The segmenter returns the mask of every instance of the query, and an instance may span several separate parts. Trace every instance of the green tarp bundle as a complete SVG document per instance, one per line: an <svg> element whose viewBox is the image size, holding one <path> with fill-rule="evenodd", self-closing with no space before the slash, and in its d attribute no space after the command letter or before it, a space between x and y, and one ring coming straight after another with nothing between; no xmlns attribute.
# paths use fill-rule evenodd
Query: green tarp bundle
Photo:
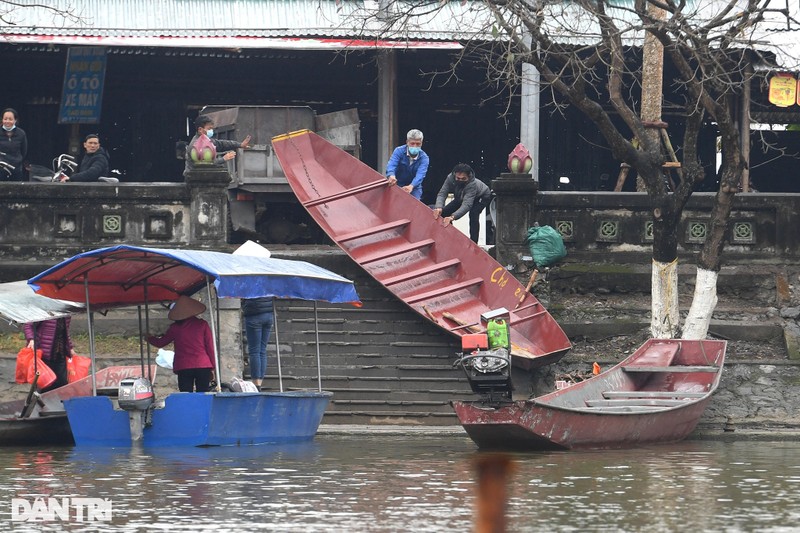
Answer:
<svg viewBox="0 0 800 533"><path fill-rule="evenodd" d="M550 226L536 226L529 228L526 242L531 252L532 256L537 268L542 268L551 266L566 256L566 249L562 238L558 231Z"/></svg>

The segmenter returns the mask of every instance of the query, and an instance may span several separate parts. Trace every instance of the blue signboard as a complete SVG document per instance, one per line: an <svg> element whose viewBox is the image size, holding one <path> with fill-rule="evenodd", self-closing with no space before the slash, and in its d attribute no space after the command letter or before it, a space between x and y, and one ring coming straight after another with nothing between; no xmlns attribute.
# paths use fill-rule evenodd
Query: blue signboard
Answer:
<svg viewBox="0 0 800 533"><path fill-rule="evenodd" d="M71 47L68 51L59 116L59 124L96 124L100 122L100 117L106 65L106 53L105 48L97 47Z"/></svg>

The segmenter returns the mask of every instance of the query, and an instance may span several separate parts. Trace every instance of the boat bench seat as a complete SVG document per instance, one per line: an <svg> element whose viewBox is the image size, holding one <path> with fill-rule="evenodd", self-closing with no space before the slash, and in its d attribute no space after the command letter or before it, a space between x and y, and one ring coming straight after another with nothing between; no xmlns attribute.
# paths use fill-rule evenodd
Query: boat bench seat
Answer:
<svg viewBox="0 0 800 533"><path fill-rule="evenodd" d="M659 398L621 398L619 399L603 399L585 400L587 407L608 407L629 406L666 407L685 405L686 400Z"/></svg>
<svg viewBox="0 0 800 533"><path fill-rule="evenodd" d="M342 243L377 234L387 232L391 230L403 228L412 222L408 219L400 219L398 220L383 224L370 227L338 236L337 240Z"/></svg>
<svg viewBox="0 0 800 533"><path fill-rule="evenodd" d="M65 413L67 412L63 409L59 410L47 409L40 409L37 416L42 417L59 416L67 414Z"/></svg>
<svg viewBox="0 0 800 533"><path fill-rule="evenodd" d="M665 398L699 398L705 396L707 392L687 391L606 391L602 393L605 399L623 399L644 398L648 399Z"/></svg>
<svg viewBox="0 0 800 533"><path fill-rule="evenodd" d="M693 365L658 366L657 366L630 365L622 367L623 371L628 372L647 372L651 373L655 372L666 373L696 373L700 372L715 373L719 371L720 367L712 365L707 366Z"/></svg>
<svg viewBox="0 0 800 533"><path fill-rule="evenodd" d="M586 407L580 410L581 412L588 413L604 414L615 413L643 413L659 411L664 409L664 406L646 405L614 405L616 406Z"/></svg>
<svg viewBox="0 0 800 533"><path fill-rule="evenodd" d="M631 364L622 368L626 371L649 371L647 370L636 370L639 368L660 368L669 367L680 350L680 343L671 343L669 344L654 344L648 348L646 352L639 357Z"/></svg>

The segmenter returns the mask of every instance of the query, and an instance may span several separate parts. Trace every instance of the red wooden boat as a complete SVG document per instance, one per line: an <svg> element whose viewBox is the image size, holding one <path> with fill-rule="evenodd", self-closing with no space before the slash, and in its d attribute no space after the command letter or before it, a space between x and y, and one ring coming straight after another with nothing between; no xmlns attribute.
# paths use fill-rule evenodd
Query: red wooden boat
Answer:
<svg viewBox="0 0 800 533"><path fill-rule="evenodd" d="M461 424L480 448L534 450L629 447L649 443L662 443L680 441L692 432L719 383L725 358L726 342L713 340L673 340L651 339L618 365L590 379L533 399L522 401L499 400L459 401L452 402Z"/></svg>
<svg viewBox="0 0 800 533"><path fill-rule="evenodd" d="M456 336L485 331L487 326L481 319L482 314L503 308L511 312L509 318L512 361L515 366L529 369L556 362L572 347L567 336L549 313L531 293L501 265L457 229L433 218L431 209L397 187L389 186L387 178L316 134L304 130L272 138L273 147L290 185L300 202L329 237L374 278L421 316Z"/></svg>

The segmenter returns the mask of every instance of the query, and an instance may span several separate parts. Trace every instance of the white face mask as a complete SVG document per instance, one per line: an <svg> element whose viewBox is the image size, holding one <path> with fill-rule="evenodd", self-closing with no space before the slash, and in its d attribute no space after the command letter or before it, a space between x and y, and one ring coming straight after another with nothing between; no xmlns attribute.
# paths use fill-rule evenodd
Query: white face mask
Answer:
<svg viewBox="0 0 800 533"><path fill-rule="evenodd" d="M212 129L210 129L206 131L206 133L207 137L212 138L214 133L214 130Z"/></svg>
<svg viewBox="0 0 800 533"><path fill-rule="evenodd" d="M3 126L3 130L7 131L11 131L17 126L13 125L9 127L8 127L4 125Z"/></svg>

